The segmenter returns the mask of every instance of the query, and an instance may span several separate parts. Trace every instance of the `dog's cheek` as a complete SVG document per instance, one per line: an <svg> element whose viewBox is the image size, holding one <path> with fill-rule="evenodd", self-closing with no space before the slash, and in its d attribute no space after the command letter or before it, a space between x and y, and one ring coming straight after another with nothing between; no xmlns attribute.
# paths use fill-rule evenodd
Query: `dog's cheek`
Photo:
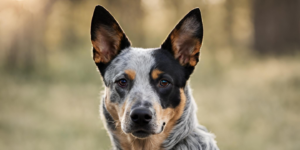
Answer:
<svg viewBox="0 0 300 150"><path fill-rule="evenodd" d="M127 108L127 101L129 100L125 100L123 104L121 105L120 110L119 112L118 110L118 115L120 119L121 124L122 123L127 122L127 120L126 116L129 116L127 115L126 115L128 111Z"/></svg>
<svg viewBox="0 0 300 150"><path fill-rule="evenodd" d="M161 127L163 123L167 124L174 114L174 109L170 108L162 109L164 108L160 105L162 104L156 103L154 105L154 109L156 113L156 125L159 127Z"/></svg>
<svg viewBox="0 0 300 150"><path fill-rule="evenodd" d="M112 102L111 102L110 98L111 94L111 92L109 88L104 89L106 90L105 101L105 105L107 110L112 117L115 121L118 120L119 120L118 114L117 112L117 108L118 108L117 104L116 104Z"/></svg>
<svg viewBox="0 0 300 150"><path fill-rule="evenodd" d="M118 109L117 110L117 105L113 103L106 103L106 108L108 112L111 116L115 122L119 121L119 119L117 111Z"/></svg>
<svg viewBox="0 0 300 150"><path fill-rule="evenodd" d="M174 108L174 112L175 112L173 117L171 119L169 123L170 124L171 124L175 125L176 121L182 116L186 102L186 95L184 93L184 89L182 88L180 88L180 102L178 106Z"/></svg>
<svg viewBox="0 0 300 150"><path fill-rule="evenodd" d="M182 88L178 91L180 91L180 102L178 106L174 108L170 108L162 109L162 107L158 108L156 108L158 111L157 115L158 121L157 123L164 121L165 121L166 125L164 131L163 131L166 136L167 136L174 127L175 126L177 121L179 120L182 115L184 111L184 108L186 104L186 94L185 96L184 91Z"/></svg>
<svg viewBox="0 0 300 150"><path fill-rule="evenodd" d="M130 129L128 128L129 122L128 118L129 114L127 110L126 111L127 106L126 108L127 101L123 101L125 102L121 104L113 102L110 101L109 98L106 98L105 101L106 108L108 112L111 116L112 117L115 124L115 126L118 132L122 130L127 134ZM109 97L108 95L107 97Z"/></svg>

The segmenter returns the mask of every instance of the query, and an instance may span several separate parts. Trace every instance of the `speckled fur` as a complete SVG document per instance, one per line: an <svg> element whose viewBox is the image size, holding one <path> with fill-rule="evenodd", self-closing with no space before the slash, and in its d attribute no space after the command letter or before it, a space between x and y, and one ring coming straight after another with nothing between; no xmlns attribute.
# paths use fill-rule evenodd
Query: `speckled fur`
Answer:
<svg viewBox="0 0 300 150"><path fill-rule="evenodd" d="M100 107L100 112L113 145L113 149L118 150L219 150L214 139L214 135L209 132L204 126L198 124L196 113L196 105L191 93L191 90L188 83L189 78L199 60L200 48L202 44L203 34L203 28L200 10L196 8L189 12L176 26L169 35L163 44L159 48L147 49L131 47L131 43L117 22L107 10L101 6L96 6L92 20L91 29L91 39L93 47L93 58L104 81L105 89ZM148 115L148 119L147 123L137 123L133 117L132 112L139 109L147 110Z"/></svg>

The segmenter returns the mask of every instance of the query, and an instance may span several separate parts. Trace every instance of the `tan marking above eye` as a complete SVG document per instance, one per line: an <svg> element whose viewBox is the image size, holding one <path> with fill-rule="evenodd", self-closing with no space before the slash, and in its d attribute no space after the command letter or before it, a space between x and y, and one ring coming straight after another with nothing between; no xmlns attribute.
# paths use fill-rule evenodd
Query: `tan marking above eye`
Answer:
<svg viewBox="0 0 300 150"><path fill-rule="evenodd" d="M127 75L130 80L134 80L136 75L136 72L133 70L129 69L124 71Z"/></svg>
<svg viewBox="0 0 300 150"><path fill-rule="evenodd" d="M163 73L163 72L157 69L154 69L151 74L151 75L153 79L157 79L159 76L159 75Z"/></svg>

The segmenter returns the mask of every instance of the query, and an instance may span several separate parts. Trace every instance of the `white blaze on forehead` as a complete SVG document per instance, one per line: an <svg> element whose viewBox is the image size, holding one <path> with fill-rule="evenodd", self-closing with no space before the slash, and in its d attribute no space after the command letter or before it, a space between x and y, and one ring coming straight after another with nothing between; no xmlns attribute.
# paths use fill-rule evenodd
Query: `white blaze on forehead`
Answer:
<svg viewBox="0 0 300 150"><path fill-rule="evenodd" d="M152 51L153 53L154 49L150 49L134 48L130 47L122 51L111 63L108 67L105 73L105 80L109 83L113 83L116 78L121 74L123 74L125 70L131 70L135 71L135 75L134 84L130 92L132 94L136 93L140 95L142 99L147 100L152 100L147 96L155 95L153 89L150 84L150 73L151 69L155 64L155 60L153 56L152 55Z"/></svg>

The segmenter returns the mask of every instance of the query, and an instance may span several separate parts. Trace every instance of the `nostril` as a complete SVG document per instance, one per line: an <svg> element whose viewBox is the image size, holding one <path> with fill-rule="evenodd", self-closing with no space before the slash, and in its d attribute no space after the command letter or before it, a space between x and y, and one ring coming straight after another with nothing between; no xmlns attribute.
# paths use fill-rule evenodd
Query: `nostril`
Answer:
<svg viewBox="0 0 300 150"><path fill-rule="evenodd" d="M148 114L145 114L144 117L144 121L146 122L150 122L152 119L152 115Z"/></svg>
<svg viewBox="0 0 300 150"><path fill-rule="evenodd" d="M139 118L139 115L137 114L132 114L131 117L132 121L137 122Z"/></svg>

